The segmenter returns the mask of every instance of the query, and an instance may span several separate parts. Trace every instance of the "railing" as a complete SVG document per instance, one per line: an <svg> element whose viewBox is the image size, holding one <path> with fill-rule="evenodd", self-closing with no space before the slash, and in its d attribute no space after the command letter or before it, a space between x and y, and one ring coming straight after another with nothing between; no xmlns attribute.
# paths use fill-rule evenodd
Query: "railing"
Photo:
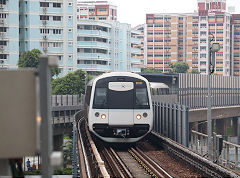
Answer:
<svg viewBox="0 0 240 178"><path fill-rule="evenodd" d="M159 102L155 101L154 103L153 101L153 107L154 119L153 130L175 141L188 147L189 141L188 143L189 138L188 127L188 107L176 104L172 104Z"/></svg>
<svg viewBox="0 0 240 178"><path fill-rule="evenodd" d="M179 104L188 106L193 109L198 108L206 108L207 106L207 75L191 74L179 74L178 100ZM240 79L239 77L235 77L223 76L212 75L211 77L210 75L211 85L212 107L220 107L227 106L240 105Z"/></svg>
<svg viewBox="0 0 240 178"><path fill-rule="evenodd" d="M51 105L54 106L71 106L75 105L75 106L80 104L79 101L79 95L52 95Z"/></svg>
<svg viewBox="0 0 240 178"><path fill-rule="evenodd" d="M240 145L235 144L227 141L223 140L223 147L222 154L220 154L220 156L216 161L218 160L220 164L226 167L227 167L238 170L238 171L240 170L239 153ZM202 156L206 156L207 154L207 150L208 136L205 134L197 132L192 130L191 132L191 136L190 147L192 150L202 155ZM213 149L214 153L216 150L217 149ZM216 142L215 144L212 145L216 145Z"/></svg>

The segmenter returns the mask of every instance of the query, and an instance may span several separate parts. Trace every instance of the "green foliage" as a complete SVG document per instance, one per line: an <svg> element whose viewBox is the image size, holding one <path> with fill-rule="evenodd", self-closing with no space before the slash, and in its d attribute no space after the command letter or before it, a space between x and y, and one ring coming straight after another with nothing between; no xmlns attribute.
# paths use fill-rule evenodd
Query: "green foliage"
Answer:
<svg viewBox="0 0 240 178"><path fill-rule="evenodd" d="M18 67L22 68L25 67L23 68L29 67L34 68L38 68L39 64L39 58L41 54L42 54L40 50L36 49L34 49L30 51L26 51L22 53L18 62ZM51 67L52 76L58 76L60 72L60 69L56 67Z"/></svg>
<svg viewBox="0 0 240 178"><path fill-rule="evenodd" d="M63 161L64 159L63 165L65 169L68 165L72 165L72 161L73 145L73 141L72 139L68 139L64 146L63 147Z"/></svg>
<svg viewBox="0 0 240 178"><path fill-rule="evenodd" d="M54 170L54 175L72 175L72 168L66 168L62 169L58 169Z"/></svg>
<svg viewBox="0 0 240 178"><path fill-rule="evenodd" d="M85 72L81 70L77 70L77 71L70 73L65 76L61 78L54 79L52 82L52 94L59 95L64 95L68 94L72 95L73 94L77 94L81 95L81 92L83 95L85 88Z"/></svg>
<svg viewBox="0 0 240 178"><path fill-rule="evenodd" d="M32 49L34 50L24 52L22 53L18 62L18 67L28 67L37 68L39 64L39 56L41 55L41 51L37 49Z"/></svg>
<svg viewBox="0 0 240 178"><path fill-rule="evenodd" d="M27 175L40 175L41 171L40 173L40 170L36 170L32 171L25 171L24 174Z"/></svg>
<svg viewBox="0 0 240 178"><path fill-rule="evenodd" d="M162 73L162 71L157 69L149 68L142 68L141 71L143 73Z"/></svg>
<svg viewBox="0 0 240 178"><path fill-rule="evenodd" d="M185 62L178 62L176 63L171 63L170 66L172 68L172 72L175 73L187 73L187 72L189 68L188 64Z"/></svg>
<svg viewBox="0 0 240 178"><path fill-rule="evenodd" d="M200 74L199 70L197 69L192 69L191 73L196 74Z"/></svg>

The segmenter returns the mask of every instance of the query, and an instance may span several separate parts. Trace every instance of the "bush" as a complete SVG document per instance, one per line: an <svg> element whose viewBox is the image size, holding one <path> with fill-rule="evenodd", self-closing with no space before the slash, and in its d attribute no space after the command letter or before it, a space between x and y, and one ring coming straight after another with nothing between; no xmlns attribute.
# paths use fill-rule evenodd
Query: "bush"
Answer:
<svg viewBox="0 0 240 178"><path fill-rule="evenodd" d="M65 168L61 169L58 169L54 170L54 175L72 175L72 168Z"/></svg>

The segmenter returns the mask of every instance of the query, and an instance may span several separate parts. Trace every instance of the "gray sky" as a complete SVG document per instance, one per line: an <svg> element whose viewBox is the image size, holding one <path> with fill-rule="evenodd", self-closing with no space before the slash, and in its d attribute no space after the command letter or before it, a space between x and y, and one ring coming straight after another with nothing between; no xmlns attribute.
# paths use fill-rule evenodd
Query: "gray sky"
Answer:
<svg viewBox="0 0 240 178"><path fill-rule="evenodd" d="M132 25L132 27L145 23L145 19L146 13L190 13L195 11L193 10L197 10L197 0L110 0L108 1L113 3L112 4L117 6L117 10L118 20L122 23L128 23ZM227 0L227 6L235 6L235 13L239 13L240 15L240 0Z"/></svg>

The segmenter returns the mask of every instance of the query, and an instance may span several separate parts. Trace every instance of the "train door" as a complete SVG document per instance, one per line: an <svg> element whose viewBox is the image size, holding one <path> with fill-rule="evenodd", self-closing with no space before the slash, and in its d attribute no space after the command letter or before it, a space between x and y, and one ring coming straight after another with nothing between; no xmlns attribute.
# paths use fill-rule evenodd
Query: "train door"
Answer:
<svg viewBox="0 0 240 178"><path fill-rule="evenodd" d="M133 125L134 123L133 113L134 99L134 83L132 82L109 82L108 89L109 89L108 94L109 117L109 125L112 126L118 126Z"/></svg>

